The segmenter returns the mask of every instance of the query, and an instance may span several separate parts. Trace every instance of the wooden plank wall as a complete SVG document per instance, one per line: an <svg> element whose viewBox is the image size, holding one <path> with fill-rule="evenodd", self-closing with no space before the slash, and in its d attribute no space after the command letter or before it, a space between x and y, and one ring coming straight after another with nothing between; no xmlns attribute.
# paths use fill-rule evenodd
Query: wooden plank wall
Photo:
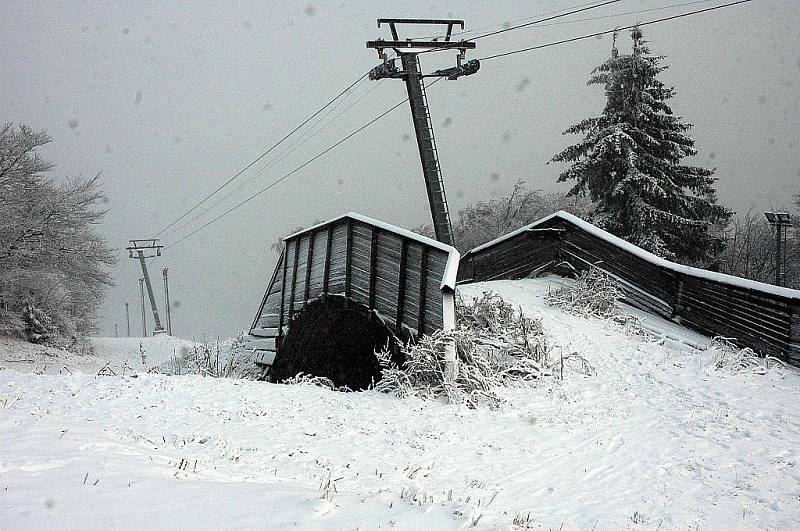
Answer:
<svg viewBox="0 0 800 531"><path fill-rule="evenodd" d="M394 330L416 336L419 332L428 333L443 327L443 296L440 288L448 260L447 252L384 228L346 217L285 239L285 249L270 283L250 333L254 338L271 338L273 352L277 350L277 345L293 316L322 294L343 295L378 312Z"/></svg>
<svg viewBox="0 0 800 531"><path fill-rule="evenodd" d="M594 265L618 280L628 302L634 306L676 321L688 327L711 336L734 337L742 346L749 346L765 354L781 356L800 365L800 300L784 297L707 278L701 275L691 275L654 264L557 216L536 225L537 229L559 229L559 232L524 232L486 248L468 252L460 262L458 281L463 282L523 278L540 269L557 270L557 266L566 262L574 269L580 271Z"/></svg>
<svg viewBox="0 0 800 531"><path fill-rule="evenodd" d="M552 218L564 231L561 243L561 256L575 268L581 271L593 266L599 267L618 280L628 302L635 306L664 317L671 317L673 312L670 302L677 286L675 275L670 271L659 268L633 254L626 252L609 242L581 230L558 218Z"/></svg>
<svg viewBox="0 0 800 531"><path fill-rule="evenodd" d="M458 275L458 282L525 278L533 271L558 259L559 237L557 232L523 233L498 244L478 253L465 255L460 261Z"/></svg>
<svg viewBox="0 0 800 531"><path fill-rule="evenodd" d="M676 299L675 320L709 335L718 335L737 338L741 344L749 346L764 353L776 355L785 354L796 362L800 362L800 352L791 348L791 324L793 312L800 308L800 302L740 287L686 275L680 275L680 280L684 283L680 297Z"/></svg>
<svg viewBox="0 0 800 531"><path fill-rule="evenodd" d="M279 320L281 292L281 278L283 269L284 257L282 254L266 291L266 292L256 319L251 328L261 330L277 330Z"/></svg>
<svg viewBox="0 0 800 531"><path fill-rule="evenodd" d="M794 352L795 354L800 355L800 308L796 306L793 308L792 319L790 329L791 344L790 345L790 352Z"/></svg>

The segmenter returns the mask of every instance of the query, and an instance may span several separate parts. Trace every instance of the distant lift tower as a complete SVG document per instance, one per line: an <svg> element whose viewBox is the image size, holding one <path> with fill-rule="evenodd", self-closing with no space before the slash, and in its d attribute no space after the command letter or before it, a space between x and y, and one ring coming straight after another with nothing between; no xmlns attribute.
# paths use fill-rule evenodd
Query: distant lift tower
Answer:
<svg viewBox="0 0 800 531"><path fill-rule="evenodd" d="M126 248L129 252L129 258L138 258L141 266L145 283L154 317L154 335L164 334L165 332L160 320L150 279L146 264L146 259L153 258L157 256L161 256L161 250L163 246L158 244L158 239L148 239L144 240L130 240L130 246Z"/></svg>
<svg viewBox="0 0 800 531"><path fill-rule="evenodd" d="M450 245L454 245L454 240L442 177L423 79L427 77L445 77L451 80L477 72L480 66L478 60L463 61L467 49L475 49L475 43L466 41L450 41L454 24L464 28L464 20L396 19L377 19L378 29L384 24L388 24L393 40L385 41L381 39L367 42L366 47L376 49L383 63L372 70L368 76L373 80L388 78L401 79L405 80L420 156L435 233L437 240ZM437 49L450 49L457 50L456 66L426 74L421 73L417 54ZM398 24L428 25L447 26L446 33L441 40L426 41L400 40L396 28ZM400 57L402 70L397 69L394 59L388 59L385 49L391 49Z"/></svg>

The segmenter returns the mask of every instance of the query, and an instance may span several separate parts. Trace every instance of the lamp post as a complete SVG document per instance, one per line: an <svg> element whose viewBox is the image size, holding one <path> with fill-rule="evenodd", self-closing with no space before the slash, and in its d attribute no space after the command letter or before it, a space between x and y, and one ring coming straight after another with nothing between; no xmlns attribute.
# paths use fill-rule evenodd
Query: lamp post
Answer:
<svg viewBox="0 0 800 531"><path fill-rule="evenodd" d="M765 212L765 216L770 224L776 228L776 275L775 284L781 286L785 286L785 263L787 231L791 224L791 215L787 212Z"/></svg>

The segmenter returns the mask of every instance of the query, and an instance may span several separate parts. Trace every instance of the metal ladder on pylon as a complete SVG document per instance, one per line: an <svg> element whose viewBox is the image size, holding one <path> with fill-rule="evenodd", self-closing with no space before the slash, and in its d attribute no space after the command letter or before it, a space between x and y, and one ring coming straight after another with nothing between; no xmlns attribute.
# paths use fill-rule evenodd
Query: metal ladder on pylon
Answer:
<svg viewBox="0 0 800 531"><path fill-rule="evenodd" d="M441 210L439 219L446 219L447 223L440 229L448 234L441 239L454 246L451 222L445 192L442 173L431 119L425 86L421 83L422 94L424 105L424 119L427 125L426 130L430 139L431 146L430 150L431 156L428 162L431 165L430 192L433 196L432 204L434 209Z"/></svg>
<svg viewBox="0 0 800 531"><path fill-rule="evenodd" d="M436 237L440 241L449 245L454 245L454 240L441 170L439 162L434 133L426 93L416 54L403 54L402 59L405 71L407 75L406 80L412 114L426 186Z"/></svg>
<svg viewBox="0 0 800 531"><path fill-rule="evenodd" d="M463 63L467 49L475 49L475 43L463 40L456 42L451 41L452 31L455 26L464 27L464 21L459 19L378 19L378 28L388 23L393 40L387 41L380 39L366 42L367 48L375 48L383 62L369 72L369 79L374 80L387 78L404 79L406 84L425 181L436 239L451 246L455 244L433 130L424 83L422 77L445 77L451 80L476 73L480 67L479 61L475 59ZM450 49L457 51L456 66L438 70L423 76L417 56L425 50L443 50ZM428 25L443 26L447 28L443 40L414 40L410 39L400 40L397 30L397 24ZM402 61L403 71L398 70L395 64L395 59L390 59L385 53L387 49L393 50Z"/></svg>

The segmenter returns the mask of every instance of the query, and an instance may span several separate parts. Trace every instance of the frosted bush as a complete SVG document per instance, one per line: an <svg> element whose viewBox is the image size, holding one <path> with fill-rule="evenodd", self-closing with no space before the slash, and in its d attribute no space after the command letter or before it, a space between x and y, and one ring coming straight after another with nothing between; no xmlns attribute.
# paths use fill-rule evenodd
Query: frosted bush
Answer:
<svg viewBox="0 0 800 531"><path fill-rule="evenodd" d="M750 348L739 348L732 339L721 337L714 337L708 348L710 356L708 367L713 371L728 374L736 374L749 373L762 375L775 371L779 372L788 368L786 364L778 359L771 356L761 356Z"/></svg>
<svg viewBox="0 0 800 531"><path fill-rule="evenodd" d="M418 396L427 398L446 397L450 402L463 403L471 408L486 406L492 408L498 408L504 401L498 392L503 386L528 384L553 372L549 355L551 350L539 321L525 316L495 294L488 292L466 304L460 298L457 305L457 328L449 331L440 330L404 348L405 362L402 368L393 363L389 352L378 353L382 368L382 379L374 386L379 391L391 393L399 397ZM444 355L446 346L456 344L457 370L454 378L449 376Z"/></svg>
<svg viewBox="0 0 800 531"><path fill-rule="evenodd" d="M252 379L256 377L256 368L250 357L250 352L244 348L244 334L242 331L237 337L223 342L217 341L213 343L206 342L196 343L190 347L186 346L182 347L180 353L176 353L173 359L159 367L160 372L164 372L175 375L190 374L220 378L239 378ZM142 362L146 365L145 354L142 350Z"/></svg>
<svg viewBox="0 0 800 531"><path fill-rule="evenodd" d="M546 299L547 304L558 307L571 313L583 316L592 316L605 319L616 317L622 314L619 301L624 299L624 295L612 278L593 266L588 270L583 271L572 284L555 290L548 291Z"/></svg>

